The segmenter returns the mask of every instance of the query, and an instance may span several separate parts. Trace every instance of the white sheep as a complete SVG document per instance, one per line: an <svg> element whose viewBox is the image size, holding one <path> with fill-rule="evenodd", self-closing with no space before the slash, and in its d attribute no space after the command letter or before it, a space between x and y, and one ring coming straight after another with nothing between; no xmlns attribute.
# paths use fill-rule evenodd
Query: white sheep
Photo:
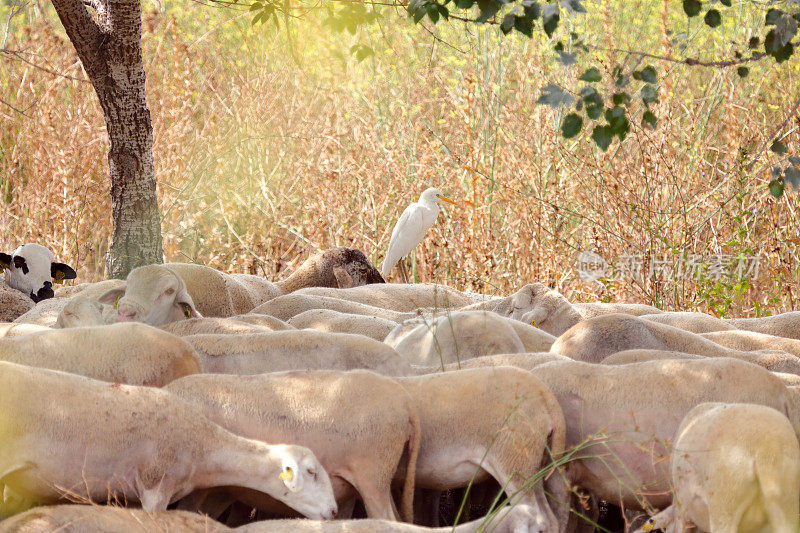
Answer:
<svg viewBox="0 0 800 533"><path fill-rule="evenodd" d="M19 291L35 302L54 297L53 282L59 283L67 279L74 279L76 275L75 271L68 265L56 261L52 252L44 246L38 244L28 243L18 247L10 254L0 253L0 272L5 271L5 283L10 287Z"/></svg>
<svg viewBox="0 0 800 533"><path fill-rule="evenodd" d="M102 303L112 305L116 312L115 320L119 322L134 321L143 322L153 326L158 326L178 320L201 317L187 289L186 283L173 268L163 265L148 265L133 269L129 274L125 283L106 292L97 299Z"/></svg>
<svg viewBox="0 0 800 533"><path fill-rule="evenodd" d="M109 305L104 304L95 298L82 293L69 298L62 308L57 317L54 327L59 328L82 327L111 324L115 321L116 311Z"/></svg>
<svg viewBox="0 0 800 533"><path fill-rule="evenodd" d="M0 321L9 322L14 320L31 310L35 304L30 298L21 292L8 286L5 282L0 281Z"/></svg>
<svg viewBox="0 0 800 533"><path fill-rule="evenodd" d="M474 303L473 298L457 290L447 286L433 283L405 284L389 283L391 284L374 284L346 289L339 289L315 287L307 288L297 291L298 294L335 298L401 312L412 312L417 309L426 308L443 309L464 307Z"/></svg>
<svg viewBox="0 0 800 533"><path fill-rule="evenodd" d="M0 523L0 533L51 533L56 531L60 533L107 533L111 532L140 533L151 533L155 531L171 531L189 533L221 533L234 531L204 515L182 511L150 511L113 506L97 505L77 505L76 504L37 507L8 519Z"/></svg>
<svg viewBox="0 0 800 533"><path fill-rule="evenodd" d="M69 298L54 297L37 302L33 307L23 314L14 319L13 322L23 324L30 324L51 327L55 327L59 315L65 306L70 302Z"/></svg>
<svg viewBox="0 0 800 533"><path fill-rule="evenodd" d="M325 332L347 333L364 335L382 342L386 337L398 324L393 321L378 317L349 313L343 313L328 309L310 309L292 317L287 321L290 325L298 329L314 329Z"/></svg>
<svg viewBox="0 0 800 533"><path fill-rule="evenodd" d="M738 329L726 321L704 313L694 312L662 312L660 313L643 315L639 316L644 319L678 328L695 333L700 334L711 332L734 330Z"/></svg>
<svg viewBox="0 0 800 533"><path fill-rule="evenodd" d="M237 435L273 444L292 443L309 447L318 457L331 479L337 502L342 503L355 497L353 489L359 494L370 518L398 519L391 492L391 482L399 468L403 471L403 495L401 509L405 519L412 521L415 468L420 439L419 419L412 401L407 392L393 380L371 372L358 370L349 372L321 371L284 372L251 376L212 375L190 376L171 383L165 389L187 401L207 417ZM246 502L257 507L266 507L257 500L251 496Z"/></svg>
<svg viewBox="0 0 800 533"><path fill-rule="evenodd" d="M732 331L722 331L703 333L701 336L716 343L729 348L742 351L771 350L779 350L790 353L796 356L800 357L800 340L790 338L743 330L734 330Z"/></svg>
<svg viewBox="0 0 800 533"><path fill-rule="evenodd" d="M756 318L738 318L726 319L729 323L738 329L793 339L800 339L800 311L792 311L772 316L768 316Z"/></svg>
<svg viewBox="0 0 800 533"><path fill-rule="evenodd" d="M184 337L197 352L204 373L255 374L293 370L316 369L340 370L367 369L386 375L407 375L411 373L411 365L392 348L376 340L359 335L320 332L312 330L289 330L254 334L232 335L195 335Z"/></svg>
<svg viewBox="0 0 800 533"><path fill-rule="evenodd" d="M638 510L647 504L662 509L671 503L669 476L670 444L684 416L695 406L705 402L752 403L775 408L788 417L796 430L800 430L800 416L792 395L777 376L753 364L731 358L707 358L698 360L664 360L625 365L599 365L574 361L546 363L530 369L530 373L540 379L556 397L563 411L566 424L566 447L580 446L580 458L567 464L565 473L568 486L581 486L597 498ZM421 469L418 465L418 485Z"/></svg>
<svg viewBox="0 0 800 533"><path fill-rule="evenodd" d="M649 349L692 353L709 357L734 357L758 364L770 370L800 374L800 359L785 352L773 350L745 351L734 350L711 341L703 336L670 326L654 322L630 315L618 314L608 314L589 319L579 323L568 330L553 343L551 351L579 360L596 363L617 352L632 349ZM725 335L738 332L722 332L718 335Z"/></svg>
<svg viewBox="0 0 800 533"><path fill-rule="evenodd" d="M305 447L287 445L273 446L234 435L210 421L174 395L156 388L104 383L79 376L2 362L0 366L0 388L3 392L0 417L3 439L3 453L0 457L0 478L5 486L31 500L54 504L70 497L102 502L115 499L140 502L144 510L165 510L170 503L197 489L229 485L242 486L271 495L310 518L333 519L337 509L328 475L313 453ZM13 513L5 503L0 506L0 515Z"/></svg>
<svg viewBox="0 0 800 533"><path fill-rule="evenodd" d="M103 381L160 387L173 380L186 375L200 372L200 366L195 352L189 343L177 337L147 325L137 323L102 326L47 330L19 336L0 338L0 360L37 367L79 374Z"/></svg>
<svg viewBox="0 0 800 533"><path fill-rule="evenodd" d="M673 505L651 518L639 532L651 531L655 528L676 532L696 529L700 531L725 533L770 531L774 533L796 533L800 527L800 446L791 424L783 414L767 406L747 404L703 403L691 410L684 418L677 432L671 459L671 477L674 488Z"/></svg>
<svg viewBox="0 0 800 533"><path fill-rule="evenodd" d="M299 533L478 533L482 532L501 533L538 533L546 530L542 518L533 507L523 504L517 504L512 507L502 507L489 516L456 526L436 528L431 528L402 523L371 519L361 520L338 520L326 522L299 519L289 520L267 520L256 522L239 527L235 531L242 533L282 533L286 532Z"/></svg>
<svg viewBox="0 0 800 533"><path fill-rule="evenodd" d="M303 312L314 309L326 309L346 313L378 317L399 323L407 319L416 317L417 313L406 313L333 297L304 294L300 291L275 298L253 309L252 313L266 314L287 321Z"/></svg>
<svg viewBox="0 0 800 533"><path fill-rule="evenodd" d="M422 366L443 365L485 355L526 352L525 348L516 332L506 319L492 312L484 311L456 311L429 320L423 319L412 321L410 325L418 324L401 336L393 331L384 342L393 348L411 364ZM537 352L549 349L550 342L544 342ZM408 326L404 324L397 328L403 329ZM551 337L543 332L543 336Z"/></svg>
<svg viewBox="0 0 800 533"><path fill-rule="evenodd" d="M200 334L238 334L261 333L273 331L294 329L291 326L273 317L265 316L266 320L260 320L261 324L253 323L249 321L240 320L236 317L225 318L217 317L205 317L176 321L159 327L160 329L181 337Z"/></svg>
<svg viewBox="0 0 800 533"><path fill-rule="evenodd" d="M43 331L48 331L52 329L46 326L35 325L33 324L28 324L6 323L0 322L0 337L11 337Z"/></svg>
<svg viewBox="0 0 800 533"><path fill-rule="evenodd" d="M409 393L417 408L421 426L420 452L417 460L416 483L418 487L441 490L464 487L491 477L497 480L511 499L533 506L543 521L543 531L558 531L557 519L545 498L543 488L546 471L564 449L564 418L557 401L545 385L528 372L512 367L473 368L472 369L396 379ZM553 494L555 500L566 498L566 488Z"/></svg>

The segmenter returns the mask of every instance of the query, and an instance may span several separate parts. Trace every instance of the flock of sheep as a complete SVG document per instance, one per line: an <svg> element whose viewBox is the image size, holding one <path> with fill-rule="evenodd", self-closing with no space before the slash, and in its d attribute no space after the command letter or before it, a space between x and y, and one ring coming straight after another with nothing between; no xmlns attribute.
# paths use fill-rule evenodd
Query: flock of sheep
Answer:
<svg viewBox="0 0 800 533"><path fill-rule="evenodd" d="M724 320L699 313L666 312L641 304L576 303L536 282L506 297L490 297L435 284L387 284L361 251L338 247L313 256L281 283L183 262L139 267L124 280L53 287L77 274L41 245L27 244L0 256L6 283L0 282L0 518L0 532L186 531L313 532L415 532L440 525L440 498L457 496L460 524L440 531L552 532L593 531L602 501L620 506L628 531L797 532L800 528L800 312L761 318ZM485 516L467 516L481 506L493 509Z"/></svg>

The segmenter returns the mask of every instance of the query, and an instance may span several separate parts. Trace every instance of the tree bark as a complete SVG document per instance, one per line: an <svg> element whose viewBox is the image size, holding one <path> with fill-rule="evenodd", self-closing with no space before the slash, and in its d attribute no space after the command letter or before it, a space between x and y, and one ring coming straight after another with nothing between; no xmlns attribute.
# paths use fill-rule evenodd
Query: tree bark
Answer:
<svg viewBox="0 0 800 533"><path fill-rule="evenodd" d="M113 222L112 237L107 259L107 277L125 278L130 270L137 266L162 262L163 258L160 218L157 201L152 149L153 141L152 125L145 95L145 80L141 44L141 6L139 0L52 0L55 8L94 88L103 111L110 143L109 156ZM94 9L94 17L88 12L86 4Z"/></svg>

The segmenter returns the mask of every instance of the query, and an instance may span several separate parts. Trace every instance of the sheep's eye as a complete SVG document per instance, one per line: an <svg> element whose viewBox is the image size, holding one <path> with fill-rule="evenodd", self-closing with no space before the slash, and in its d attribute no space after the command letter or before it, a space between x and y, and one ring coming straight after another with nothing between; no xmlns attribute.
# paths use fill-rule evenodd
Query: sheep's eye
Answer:
<svg viewBox="0 0 800 533"><path fill-rule="evenodd" d="M309 468L307 471L309 475L310 475L315 479L317 479L317 472L312 469Z"/></svg>
<svg viewBox="0 0 800 533"><path fill-rule="evenodd" d="M171 295L175 293L175 289L173 288L169 288L164 292L168 295Z"/></svg>

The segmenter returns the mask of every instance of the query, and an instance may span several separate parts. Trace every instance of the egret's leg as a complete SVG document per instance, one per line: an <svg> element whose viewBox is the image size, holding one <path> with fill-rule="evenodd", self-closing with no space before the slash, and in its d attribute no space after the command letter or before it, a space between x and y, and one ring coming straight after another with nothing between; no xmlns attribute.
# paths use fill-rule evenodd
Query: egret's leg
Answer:
<svg viewBox="0 0 800 533"><path fill-rule="evenodd" d="M409 283L409 280L406 268L405 262L405 258L404 258L399 261L399 264L403 281L403 283Z"/></svg>

